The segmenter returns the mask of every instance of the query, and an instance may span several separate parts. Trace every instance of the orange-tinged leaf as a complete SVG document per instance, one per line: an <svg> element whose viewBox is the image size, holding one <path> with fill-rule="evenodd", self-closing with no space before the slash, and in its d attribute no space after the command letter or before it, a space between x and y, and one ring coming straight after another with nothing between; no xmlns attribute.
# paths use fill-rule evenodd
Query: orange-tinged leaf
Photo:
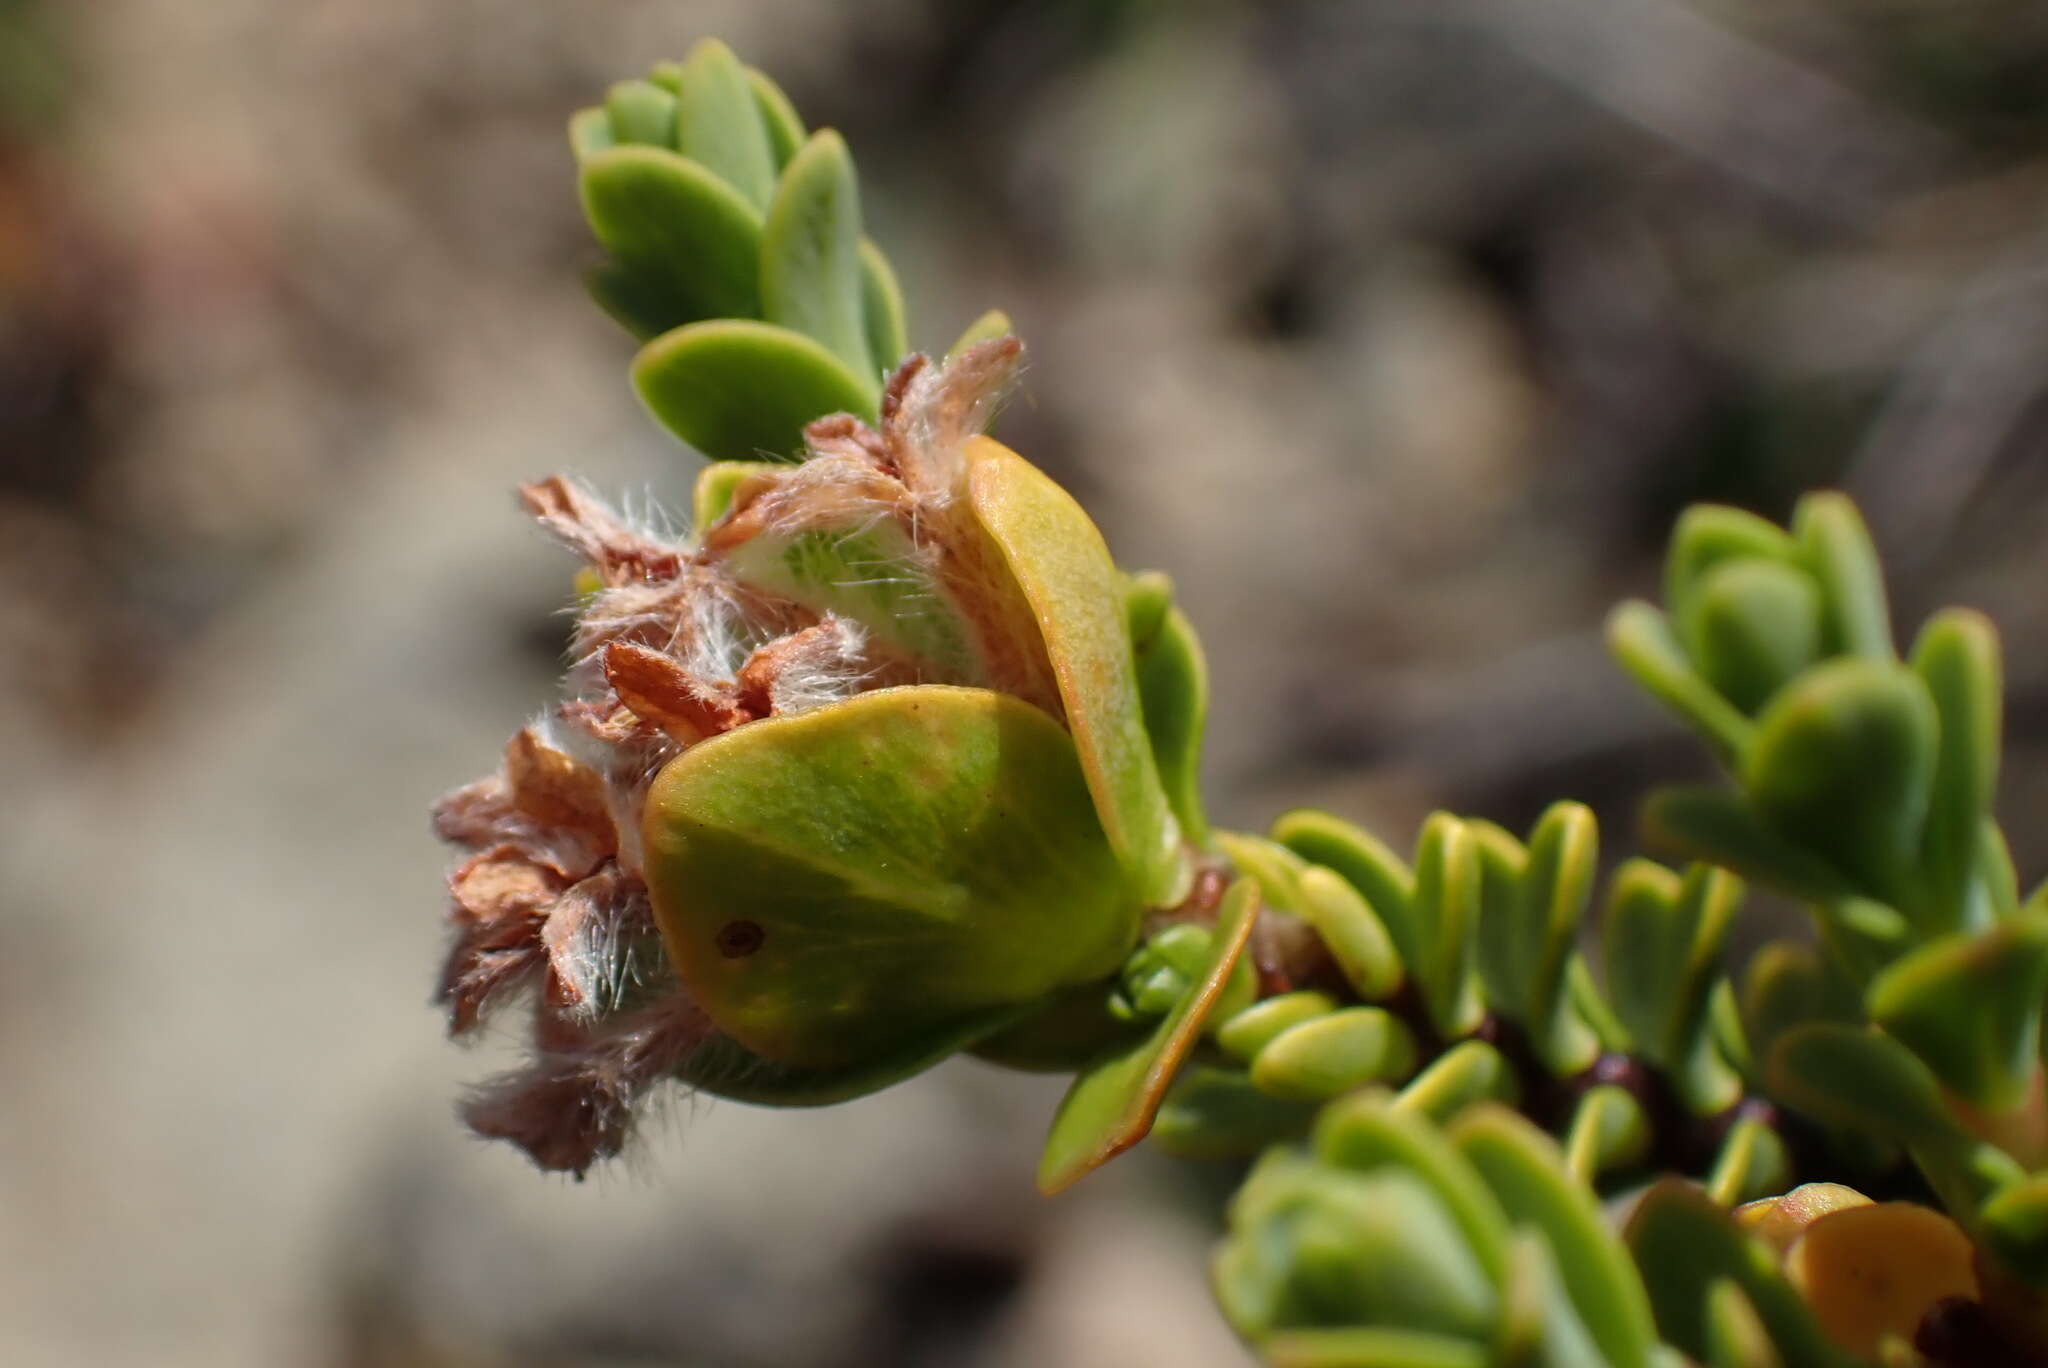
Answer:
<svg viewBox="0 0 2048 1368"><path fill-rule="evenodd" d="M1037 619L1097 811L1110 841L1147 903L1167 907L1181 900L1190 877L1178 827L1161 784L1142 713L1135 664L1124 613L1121 583L1101 533L1069 493L1018 455L988 437L968 441L969 493L975 515L997 546Z"/></svg>

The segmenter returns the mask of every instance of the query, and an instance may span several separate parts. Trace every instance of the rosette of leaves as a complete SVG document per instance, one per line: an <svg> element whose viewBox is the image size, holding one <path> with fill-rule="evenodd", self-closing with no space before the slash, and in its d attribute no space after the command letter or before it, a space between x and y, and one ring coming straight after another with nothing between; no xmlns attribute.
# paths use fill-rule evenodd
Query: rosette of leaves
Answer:
<svg viewBox="0 0 2048 1368"><path fill-rule="evenodd" d="M1753 959L1740 998L1759 1078L1777 1100L1834 1129L1840 1159L1869 1168L1887 1152L1906 1154L1945 1207L2015 1275L2035 1283L2048 1274L2048 1122L2042 1102L2042 1004L2048 993L2048 897L2021 898L2006 843L1991 813L1998 766L2002 685L1996 631L1977 613L1951 608L1928 621L1903 659L1895 648L1877 555L1852 505L1836 494L1803 499L1788 529L1729 508L1697 507L1679 522L1667 561L1664 610L1627 603L1610 620L1610 641L1623 666L1706 739L1735 782L1729 789L1670 789L1652 796L1644 818L1651 839L1803 900L1812 910L1820 948L1781 941Z"/></svg>
<svg viewBox="0 0 2048 1368"><path fill-rule="evenodd" d="M595 300L646 344L632 367L633 384L656 417L699 451L716 460L799 460L804 452L803 427L820 416L844 412L875 422L884 379L909 352L903 298L889 260L863 230L856 170L843 138L830 129L810 132L778 86L715 39L705 39L680 62L659 63L646 78L618 82L601 105L578 112L569 123L584 214L610 259L586 275ZM969 331L969 343L1008 331L1007 320L992 314Z"/></svg>

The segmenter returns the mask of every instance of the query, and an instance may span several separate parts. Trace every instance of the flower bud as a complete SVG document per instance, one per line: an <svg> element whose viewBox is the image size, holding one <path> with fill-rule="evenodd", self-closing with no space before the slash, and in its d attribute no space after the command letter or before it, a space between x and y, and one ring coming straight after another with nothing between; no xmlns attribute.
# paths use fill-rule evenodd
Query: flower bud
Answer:
<svg viewBox="0 0 2048 1368"><path fill-rule="evenodd" d="M437 829L473 853L450 877L456 938L440 990L457 1035L509 1000L533 1000L535 1060L471 1102L471 1125L520 1144L544 1166L580 1170L624 1144L637 1098L671 1075L716 1093L785 1105L831 1101L882 1086L1039 1011L1065 989L1110 979L1132 947L1142 914L1185 894L1188 864L1144 728L1119 577L1092 523L1056 485L978 431L1014 369L1021 347L1007 338L974 346L939 368L915 357L891 378L875 427L843 414L810 424L804 462L724 473L725 510L690 539L627 519L560 477L524 489L528 511L587 563L564 698L513 739L499 772L442 800Z"/></svg>

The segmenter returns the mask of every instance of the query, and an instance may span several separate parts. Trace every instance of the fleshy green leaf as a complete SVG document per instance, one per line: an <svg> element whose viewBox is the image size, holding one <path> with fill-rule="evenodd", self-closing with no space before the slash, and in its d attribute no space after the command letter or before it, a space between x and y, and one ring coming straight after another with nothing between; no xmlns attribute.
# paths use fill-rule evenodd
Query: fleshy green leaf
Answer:
<svg viewBox="0 0 2048 1368"><path fill-rule="evenodd" d="M864 236L860 240L858 251L861 273L862 307L865 336L872 365L884 372L894 369L909 352L906 329L904 301L896 275L886 256L872 240Z"/></svg>
<svg viewBox="0 0 2048 1368"><path fill-rule="evenodd" d="M2001 1264L2037 1291L2048 1286L2048 1174L2037 1173L2001 1189L1984 1204L1975 1223L1981 1240L1991 1249Z"/></svg>
<svg viewBox="0 0 2048 1368"><path fill-rule="evenodd" d="M1052 1124L1038 1171L1038 1187L1047 1194L1059 1192L1145 1137L1177 1072L1201 1036L1244 951L1259 906L1255 885L1241 879L1225 894L1204 976L1150 1035L1133 1046L1104 1056L1075 1078Z"/></svg>
<svg viewBox="0 0 2048 1368"><path fill-rule="evenodd" d="M1960 933L1926 944L1893 963L1870 984L1866 999L1870 1019L1918 1055L1949 1090L1986 1111L2001 1112L2021 1104L2038 1075L2044 998L2048 996L2048 915L2038 913L2005 922L1981 934Z"/></svg>
<svg viewBox="0 0 2048 1368"><path fill-rule="evenodd" d="M1901 1043L1879 1032L1817 1022L1791 1029L1778 1039L1766 1063L1772 1093L1824 1123L1904 1145L1952 1213L1968 1214L1990 1193L2022 1176L2017 1164L1997 1148L1976 1138L1959 1125L1929 1068Z"/></svg>
<svg viewBox="0 0 2048 1368"><path fill-rule="evenodd" d="M1725 763L1736 763L1747 748L1752 730L1749 720L1713 687L1687 658L1663 614L1647 603L1631 600L1618 606L1608 617L1607 642L1612 656L1647 692L1692 725Z"/></svg>
<svg viewBox="0 0 2048 1368"><path fill-rule="evenodd" d="M1313 990L1300 990L1266 998L1215 1026L1213 1033L1219 1048L1248 1064L1278 1035L1292 1026L1337 1011L1338 1003L1326 994Z"/></svg>
<svg viewBox="0 0 2048 1368"><path fill-rule="evenodd" d="M1855 1025L1862 1021L1861 1003L1855 988L1810 945L1783 940L1770 942L1759 949L1746 968L1741 999L1741 1019L1754 1058L1760 1065L1779 1037L1792 1028L1815 1020Z"/></svg>
<svg viewBox="0 0 2048 1368"><path fill-rule="evenodd" d="M765 212L775 187L777 166L752 85L743 67L727 45L712 37L696 42L683 62L676 102L675 145L680 152L722 178L756 208Z"/></svg>
<svg viewBox="0 0 2048 1368"><path fill-rule="evenodd" d="M1457 1036L1475 1025L1482 1011L1471 961L1471 930L1478 916L1483 881L1476 842L1466 825L1448 813L1431 814L1418 840L1413 910L1421 942L1410 964L1411 976L1420 987L1432 1020L1441 1035Z"/></svg>
<svg viewBox="0 0 2048 1368"><path fill-rule="evenodd" d="M759 266L762 237L762 217L743 197L706 169L663 147L634 145L596 152L583 159L579 183L584 212L597 238L620 266L648 281L657 298L683 310L670 326L711 318L752 318L760 313Z"/></svg>
<svg viewBox="0 0 2048 1368"><path fill-rule="evenodd" d="M1705 1185L1712 1200L1727 1208L1781 1191L1792 1173L1782 1138L1764 1122L1753 1117L1744 1117L1731 1127Z"/></svg>
<svg viewBox="0 0 2048 1368"><path fill-rule="evenodd" d="M1137 673L1125 619L1121 582L1100 532L1072 496L1028 462L989 438L979 437L969 441L969 495L976 518L991 537L1037 618L1067 717L1102 823L1135 883L1151 906L1172 906L1184 896L1191 876L1181 849L1181 834L1162 787L1140 703Z"/></svg>
<svg viewBox="0 0 2048 1368"><path fill-rule="evenodd" d="M1462 1040L1433 1061L1402 1089L1395 1100L1395 1107L1443 1125L1477 1101L1490 1100L1512 1105L1516 1099L1516 1086L1512 1069L1493 1046L1481 1040Z"/></svg>
<svg viewBox="0 0 2048 1368"><path fill-rule="evenodd" d="M1751 513L1724 505L1698 504L1687 508L1674 525L1668 548L1665 571L1665 605L1675 620L1684 621L1692 612L1696 585L1713 569L1732 562L1759 560L1799 565L1802 559L1798 545L1787 532Z"/></svg>
<svg viewBox="0 0 2048 1368"><path fill-rule="evenodd" d="M1645 1156L1650 1137L1650 1127L1640 1105L1628 1091L1613 1085L1599 1085L1587 1090L1580 1100L1564 1140L1563 1152L1566 1171L1573 1180L1591 1189L1605 1173L1635 1165Z"/></svg>
<svg viewBox="0 0 2048 1368"><path fill-rule="evenodd" d="M1546 811L1531 834L1523 866L1504 905L1485 909L1476 941L1479 966L1491 1005L1523 1026L1540 1058L1555 1073L1566 1076L1588 1066L1598 1049L1598 1042L1571 1011L1565 981L1569 959L1589 902L1597 864L1597 826L1591 811L1579 803L1559 802Z"/></svg>
<svg viewBox="0 0 2048 1368"><path fill-rule="evenodd" d="M1403 961L1411 965L1420 957L1422 932L1413 907L1416 881L1408 866L1375 836L1326 812L1303 808L1283 815L1271 827L1271 838L1309 862L1333 869L1362 894L1390 935Z"/></svg>
<svg viewBox="0 0 2048 1368"><path fill-rule="evenodd" d="M1361 894L1333 870L1310 864L1297 879L1300 896L1299 914L1313 927L1353 989L1365 1000L1376 1001L1389 997L1400 988L1406 974L1388 931Z"/></svg>
<svg viewBox="0 0 2048 1368"><path fill-rule="evenodd" d="M1712 569L1695 588L1687 617L1683 621L1685 640L1697 668L1724 697L1745 713L1752 713L1787 681L1818 658L1821 645L1821 607L1816 583L1805 571L1779 561L1752 558L1727 562Z"/></svg>
<svg viewBox="0 0 2048 1368"><path fill-rule="evenodd" d="M741 483L755 475L784 468L781 463L752 461L717 461L708 464L700 470L693 488L692 515L694 528L700 531L713 525L727 512Z"/></svg>
<svg viewBox="0 0 2048 1368"><path fill-rule="evenodd" d="M1200 770L1209 696L1208 668L1196 634L1184 614L1169 604L1157 628L1142 639L1134 637L1137 680L1143 715L1161 785L1184 837L1198 847L1208 843L1208 828L1201 801Z"/></svg>
<svg viewBox="0 0 2048 1368"><path fill-rule="evenodd" d="M1645 803L1641 820L1647 842L1691 859L1722 866L1749 880L1805 900L1821 902L1854 896L1854 888L1840 871L1763 825L1742 798L1724 791L1700 788L1668 788L1655 791Z"/></svg>
<svg viewBox="0 0 2048 1368"><path fill-rule="evenodd" d="M573 152L579 162L593 155L616 145L609 114L603 107L592 107L579 110L568 121L568 137Z"/></svg>
<svg viewBox="0 0 2048 1368"><path fill-rule="evenodd" d="M1271 1171L1264 1164L1231 1207L1231 1236L1220 1249L1212 1271L1216 1294L1230 1322L1255 1342L1277 1331L1379 1325L1472 1338L1486 1335L1497 1314L1499 1295L1434 1191L1415 1175L1393 1167L1366 1174L1316 1164L1295 1164Z"/></svg>
<svg viewBox="0 0 2048 1368"><path fill-rule="evenodd" d="M860 258L861 222L857 183L852 161L842 137L830 129L814 133L782 173L763 226L759 270L762 318L817 340L871 391L879 387L879 365L869 354Z"/></svg>
<svg viewBox="0 0 2048 1368"><path fill-rule="evenodd" d="M691 993L723 1030L763 1057L794 1066L832 1068L892 1054L913 1039L992 1008L1040 1003L1061 988L1111 974L1134 941L1138 908L1125 900L1110 850L1093 815L1071 743L1055 722L1027 704L983 690L920 686L879 690L803 714L755 722L701 742L667 765L649 791L643 835L648 883L670 957Z"/></svg>
<svg viewBox="0 0 2048 1368"><path fill-rule="evenodd" d="M778 173L792 160L807 138L807 131L792 103L776 83L759 69L748 67L746 76L767 134L775 168Z"/></svg>
<svg viewBox="0 0 2048 1368"><path fill-rule="evenodd" d="M1681 881L1651 862L1636 860L1623 865L1613 877L1604 925L1604 949L1610 998L1617 1013L1649 1059L1665 1069L1691 1109L1705 1115L1733 1103L1740 1083L1715 1049L1708 1010L1710 994L1718 979L1721 954L1742 893L1740 883L1724 871L1695 865Z"/></svg>
<svg viewBox="0 0 2048 1368"><path fill-rule="evenodd" d="M1567 1292L1606 1360L1618 1368L1648 1368L1657 1341L1649 1304L1634 1267L1607 1227L1593 1192L1568 1180L1554 1144L1526 1119L1501 1107L1482 1105L1467 1113L1450 1127L1450 1138L1457 1151L1479 1171L1512 1222L1539 1230L1554 1251Z"/></svg>
<svg viewBox="0 0 2048 1368"><path fill-rule="evenodd" d="M1313 1139L1316 1154L1327 1163L1366 1174L1389 1167L1411 1173L1432 1188L1488 1278L1498 1285L1506 1278L1510 1225L1507 1213L1476 1169L1445 1141L1443 1135L1417 1112L1390 1102L1383 1094L1368 1091L1326 1105L1318 1119Z"/></svg>
<svg viewBox="0 0 2048 1368"><path fill-rule="evenodd" d="M1244 1072L1195 1064L1181 1071L1167 1094L1149 1131L1149 1143L1178 1158L1209 1161L1254 1156L1268 1145L1305 1133L1318 1112L1315 1104L1280 1100L1260 1090Z"/></svg>
<svg viewBox="0 0 2048 1368"><path fill-rule="evenodd" d="M1740 1288L1787 1368L1851 1368L1855 1361L1828 1342L1799 1295L1782 1274L1772 1253L1761 1243L1744 1234L1721 1209L1697 1189L1675 1178L1654 1185L1639 1203L1627 1227L1626 1239L1654 1306L1657 1329L1666 1341L1696 1358L1707 1361L1712 1353L1708 1290L1724 1281Z"/></svg>
<svg viewBox="0 0 2048 1368"><path fill-rule="evenodd" d="M626 80L613 85L607 95L605 110L614 141L620 144L644 144L667 149L674 146L677 114L677 101L675 95L659 86L643 80Z"/></svg>
<svg viewBox="0 0 2048 1368"><path fill-rule="evenodd" d="M635 360L632 373L635 388L651 412L675 434L712 460L802 459L804 426L821 417L844 411L873 420L873 398L835 358L810 339L781 327L749 321L716 320L679 327L646 345Z"/></svg>
<svg viewBox="0 0 2048 1368"><path fill-rule="evenodd" d="M1997 783L2002 711L1999 640L1995 628L1978 613L1950 609L1929 621L1916 643L1912 666L1927 688L1939 719L1939 751L1922 848L1923 877L1942 928L1966 929L1986 924L1995 917L1992 891L1978 888L1980 850Z"/></svg>
<svg viewBox="0 0 2048 1368"><path fill-rule="evenodd" d="M1005 1029L1032 1008L1007 1006L969 1015L908 1035L889 1049L851 1063L820 1066L799 1066L767 1060L725 1034L716 1034L692 1052L674 1076L696 1089L731 1100L765 1106L803 1107L831 1105L880 1090L919 1073Z"/></svg>
<svg viewBox="0 0 2048 1368"><path fill-rule="evenodd" d="M1865 888L1902 905L1900 894L1910 889L1933 780L1940 726L1926 688L1913 673L1895 664L1847 658L1817 666L1780 691L1760 717L1756 737L1743 764L1742 783L1757 811L1777 832L1865 881Z"/></svg>
<svg viewBox="0 0 2048 1368"><path fill-rule="evenodd" d="M1250 1070L1253 1082L1263 1091L1286 1100L1323 1101L1369 1083L1396 1080L1413 1070L1416 1054L1414 1039L1402 1023L1384 1009L1360 1006L1314 1017L1285 1027L1259 1050Z"/></svg>
<svg viewBox="0 0 2048 1368"><path fill-rule="evenodd" d="M969 324L947 350L946 354L948 358L961 353L978 344L1013 334L1015 330L1010 316L1001 309L989 309Z"/></svg>
<svg viewBox="0 0 2048 1368"><path fill-rule="evenodd" d="M1829 650L1881 661L1895 658L1881 568L1867 529L1851 501L1837 492L1818 492L1803 497L1795 511L1792 530L1808 567L1821 586Z"/></svg>

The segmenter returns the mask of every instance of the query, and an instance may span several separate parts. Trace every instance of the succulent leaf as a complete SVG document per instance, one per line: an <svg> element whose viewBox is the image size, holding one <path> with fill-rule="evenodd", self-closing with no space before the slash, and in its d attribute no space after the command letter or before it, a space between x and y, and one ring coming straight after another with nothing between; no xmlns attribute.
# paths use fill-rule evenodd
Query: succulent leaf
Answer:
<svg viewBox="0 0 2048 1368"><path fill-rule="evenodd" d="M714 461L800 460L805 426L822 415L845 411L867 419L874 415L874 398L840 362L815 341L784 328L752 321L718 320L678 327L646 345L633 364L633 382L645 405L665 426Z"/></svg>
<svg viewBox="0 0 2048 1368"><path fill-rule="evenodd" d="M1149 1036L1130 1047L1104 1055L1075 1078L1052 1124L1038 1171L1038 1188L1047 1194L1058 1192L1142 1139L1149 1130L1176 1073L1200 1037L1224 993L1248 941L1258 908L1256 887L1241 879L1225 894L1204 973Z"/></svg>
<svg viewBox="0 0 2048 1368"><path fill-rule="evenodd" d="M1153 906L1171 906L1184 897L1191 875L1181 848L1181 834L1162 786L1146 727L1118 575L1099 531L1072 497L1028 462L989 438L970 439L969 493L975 516L990 535L1037 618L1073 736L1103 825L1142 896Z"/></svg>
<svg viewBox="0 0 2048 1368"><path fill-rule="evenodd" d="M761 237L759 270L762 318L818 341L869 390L878 387L881 364L870 353L862 274L860 206L852 159L841 136L829 129L814 133L784 171L768 207Z"/></svg>
<svg viewBox="0 0 2048 1368"><path fill-rule="evenodd" d="M1113 972L1134 940L1138 908L1126 900L1066 734L1039 711L1002 695L944 685L878 690L810 713L760 721L701 742L664 768L648 797L644 830L648 881L670 958L692 993L723 1029L759 1055L793 1065L831 1066L889 1052L903 1040L989 1008L1039 1003L1056 990Z"/></svg>

